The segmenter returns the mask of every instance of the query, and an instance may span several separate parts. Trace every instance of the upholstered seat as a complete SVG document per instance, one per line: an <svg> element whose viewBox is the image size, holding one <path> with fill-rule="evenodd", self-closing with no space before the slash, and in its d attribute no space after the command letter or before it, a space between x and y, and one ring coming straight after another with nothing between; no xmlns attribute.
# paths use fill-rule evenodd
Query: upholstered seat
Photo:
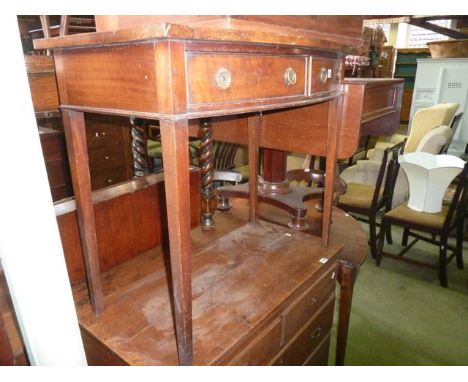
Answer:
<svg viewBox="0 0 468 382"><path fill-rule="evenodd" d="M347 183L347 192L340 197L340 204L343 205L358 207L366 208L370 208L373 200L375 189L375 185L362 184L358 183ZM378 201L380 202L382 195L382 189Z"/></svg>
<svg viewBox="0 0 468 382"><path fill-rule="evenodd" d="M429 213L419 212L409 208L406 203L403 204L388 212L385 216L395 222L404 222L408 225L412 224L415 226L420 226L429 227L435 229L442 229L447 214L449 209L448 206L443 206L441 211L438 213Z"/></svg>

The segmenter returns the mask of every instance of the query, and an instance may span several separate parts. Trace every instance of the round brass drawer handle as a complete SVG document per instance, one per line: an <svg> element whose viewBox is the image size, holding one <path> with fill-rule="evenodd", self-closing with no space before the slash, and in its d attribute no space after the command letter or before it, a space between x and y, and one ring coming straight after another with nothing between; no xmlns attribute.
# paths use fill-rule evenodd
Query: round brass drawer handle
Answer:
<svg viewBox="0 0 468 382"><path fill-rule="evenodd" d="M225 68L221 68L216 72L215 77L216 84L219 88L223 89L226 89L230 87L232 81L230 72Z"/></svg>
<svg viewBox="0 0 468 382"><path fill-rule="evenodd" d="M291 86L295 85L297 81L297 76L296 72L293 68L289 67L285 70L284 75L284 80L286 84L286 85Z"/></svg>
<svg viewBox="0 0 468 382"><path fill-rule="evenodd" d="M320 80L322 83L326 83L328 76L328 70L325 68L321 68L320 73Z"/></svg>

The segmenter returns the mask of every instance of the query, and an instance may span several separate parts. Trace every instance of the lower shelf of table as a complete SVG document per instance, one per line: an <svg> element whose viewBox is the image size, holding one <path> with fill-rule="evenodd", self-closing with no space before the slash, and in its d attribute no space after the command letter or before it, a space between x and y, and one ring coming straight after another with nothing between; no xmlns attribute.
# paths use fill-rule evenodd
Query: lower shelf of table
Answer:
<svg viewBox="0 0 468 382"><path fill-rule="evenodd" d="M301 328L328 303L334 305L334 283L338 246L324 247L319 238L260 220L257 224L244 224L221 237L215 232L204 232L199 229L194 230L192 236L192 305L194 364L202 365L230 363L250 344L255 342L268 327L278 322L277 338L267 345L273 356L280 353L290 339L284 337L295 335L285 326L288 318L295 327ZM103 314L97 317L91 311L85 283L74 285L73 290L89 364L170 365L177 365L178 361L173 321L173 304L171 296L169 262L166 247L157 247L107 271L102 276L105 310ZM328 309L326 315L327 323L332 321L333 309ZM225 223L224 227L234 227L240 222ZM307 354L312 354L314 349L306 349ZM259 364L271 362L265 359ZM328 334L325 330L321 339Z"/></svg>

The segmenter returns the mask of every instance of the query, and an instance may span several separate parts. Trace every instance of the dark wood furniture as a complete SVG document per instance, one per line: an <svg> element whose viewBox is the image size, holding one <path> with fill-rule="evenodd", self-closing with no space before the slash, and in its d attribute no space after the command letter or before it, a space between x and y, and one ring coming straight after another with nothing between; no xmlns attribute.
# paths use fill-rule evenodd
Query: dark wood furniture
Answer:
<svg viewBox="0 0 468 382"><path fill-rule="evenodd" d="M134 174L130 122L125 118L117 116L106 116L95 114L87 114L85 118L86 124L86 136L88 151L91 182L91 186L93 190L109 186L132 178Z"/></svg>
<svg viewBox="0 0 468 382"><path fill-rule="evenodd" d="M65 139L62 131L54 130L49 128L39 127L39 134L50 187L53 201L56 201L73 195L73 193L67 156Z"/></svg>
<svg viewBox="0 0 468 382"><path fill-rule="evenodd" d="M382 223L382 231L394 225L404 227L404 231L402 245L406 247L396 255L389 254L383 251L383 234L380 235L376 263L379 267L383 255L421 265L433 267L433 265L409 258L404 258L403 255L407 253L418 240L422 240L438 246L439 248L439 257L438 268L440 284L444 287L448 287L447 274L447 265L455 256L458 269L463 269L464 265L463 260L463 244L465 211L468 204L468 163L465 163L464 169L459 176L457 186L451 202L449 206L442 206L441 212L437 213L428 213L420 212L410 209L405 203L386 213L383 218ZM455 230L456 238L456 246L454 247L448 243L449 235ZM414 239L409 245L408 243L408 237L413 237ZM423 236L421 233L431 234L431 237ZM452 254L448 257L448 250L452 250ZM412 229L419 233L411 232Z"/></svg>
<svg viewBox="0 0 468 382"><path fill-rule="evenodd" d="M336 344L335 365L340 366L344 365L345 359L349 324L354 287L360 267L364 262L367 257L368 250L367 241L367 236L361 225L352 217L338 208L334 208L332 218L334 223L331 226L331 243L342 244L343 248L338 255L338 275L337 279L340 285L339 310ZM288 226L289 220L289 216L285 210L279 209L269 204L260 203L260 217L268 221L284 226ZM309 212L306 221L308 228L305 232L310 234L317 235L320 231L319 218L320 214L315 207L317 201L313 200L305 201L305 206ZM233 214L242 214L246 220L247 212L247 206L244 200L234 200L234 208L229 212Z"/></svg>
<svg viewBox="0 0 468 382"><path fill-rule="evenodd" d="M341 87L343 54L346 50L361 43L362 17L308 16L246 16L182 17L177 23L167 24L162 16L151 19L148 25L142 16L128 18L117 16L119 26L126 20L128 29L115 29L104 22L107 18L96 19L97 32L34 41L37 49L53 49L73 181L91 304L96 314L106 315L100 276L95 223L87 158L84 112L95 112L159 120L165 169L165 181L170 247L171 276L179 364L185 365L193 363L192 334L191 244L188 216L190 206L187 198L188 172L188 121L198 119L207 127L205 118L229 114L252 113L247 116L250 174L250 213L251 229L266 233L270 228L257 221L257 181L258 146L282 150L293 150L297 146L302 151L328 157L321 233L322 244L311 238L316 255L330 253L329 239L336 158L349 156L357 145L359 125L341 126L343 103ZM206 166L202 165L202 213L208 214L215 211L211 159L208 155ZM204 353L201 348L195 352L195 360ZM287 123L291 118L303 123ZM313 139L304 139L304 132Z"/></svg>
<svg viewBox="0 0 468 382"><path fill-rule="evenodd" d="M369 223L369 241L371 252L373 258L377 258L377 242L378 238L377 227L377 214L384 208L386 213L391 210L394 188L399 169L398 155L402 155L406 141L406 139L398 144L384 150L375 185L371 185L358 183L347 183L347 192L338 199L337 206L347 212L360 215L364 215L368 218L360 218L358 219ZM392 242L390 230L386 230L388 242Z"/></svg>
<svg viewBox="0 0 468 382"><path fill-rule="evenodd" d="M163 174L155 174L93 192L93 202L96 215L97 241L100 252L100 265L103 275L115 288L109 295L120 300L115 304L124 307L129 292L144 296L150 281L155 280L163 274L169 277L167 265L167 232L163 180ZM92 319L85 284L86 279L81 246L79 242L79 231L75 201L70 198L54 204L69 276L72 283L78 312L85 318L79 320L89 364L118 364L124 361L115 352L126 348L115 345L103 331L112 337L133 333L142 322L122 319L121 315L139 314L139 309L124 310L119 313ZM336 354L336 364L343 364L353 285L355 274L367 255L366 235L360 225L352 218L336 208L333 213L334 223L331 227L331 242L344 247L338 254L338 269L337 276L341 286ZM248 220L249 212L246 200L233 200L234 208L229 212L216 217L217 231L196 231L195 237L205 242L219 240L225 232L242 227ZM308 363L326 364L329 338L325 329L331 326L331 316L328 310L318 339L293 352L297 363L315 353ZM17 360L23 356L20 336L14 324L14 315L5 285L0 282L1 309L9 323L8 337L15 339L13 343ZM199 172L193 169L190 173L190 200L191 210L190 221L193 228L199 224ZM324 310L323 299L315 302L311 297L294 306L299 315L294 314L299 323L309 321L316 312ZM261 204L259 211L261 218L287 227L288 214L267 204ZM200 260L206 266L199 279L204 284L214 280L213 275L205 269L215 270L220 265L219 261L212 262ZM314 200L306 203L313 212L308 218L312 233L318 236L320 229L313 207ZM147 317L167 316L170 312L157 305L151 305L145 311ZM242 362L256 363L260 360L250 353L245 354L241 351L232 356L236 359L242 358ZM143 342L135 353L147 354L154 351L154 344ZM250 336L255 331L247 329L231 336L243 341L240 337ZM245 304L258 303L258 295L254 295L246 298ZM168 287L167 280L156 286L156 290ZM174 352L174 333L171 333L172 347L167 351ZM314 287L308 292L324 295ZM229 270L236 267L237 261L229 264ZM157 343L165 347L169 342ZM314 343L319 345L314 353ZM274 276L280 270L275 267ZM201 328L206 328L205 323L201 323ZM309 308L307 302L313 303Z"/></svg>
<svg viewBox="0 0 468 382"><path fill-rule="evenodd" d="M320 118L316 115L299 113L297 109L293 109L285 118L279 118L275 114L271 115L270 125L260 139L260 146L264 147L263 154L262 169L263 177L260 181L259 190L259 198L286 210L291 216L290 226L300 230L307 230L304 217L308 214L303 202L309 198L316 198L316 192L307 188L290 188L286 173L286 160L287 152L279 149L280 145L292 151L307 154L313 153L304 151L309 147L308 142L316 139L315 132L310 132L301 128L313 122L305 118ZM345 150L345 141L350 144L349 148L356 150L358 142L364 137L372 135L390 135L398 130L403 89L403 79L385 79L345 78L344 85L343 115L340 141L340 152L344 155L339 159L346 159L352 157L355 151ZM247 144L247 123L241 119L234 121L225 120L212 122L213 139L243 144ZM245 184L237 187L222 187L218 192L224 197L249 197L248 188ZM303 134L295 138L283 136L284 140L293 141L293 143L274 141L292 125ZM229 126L236 126L236 131L229 130ZM192 129L189 134L194 135L196 130Z"/></svg>

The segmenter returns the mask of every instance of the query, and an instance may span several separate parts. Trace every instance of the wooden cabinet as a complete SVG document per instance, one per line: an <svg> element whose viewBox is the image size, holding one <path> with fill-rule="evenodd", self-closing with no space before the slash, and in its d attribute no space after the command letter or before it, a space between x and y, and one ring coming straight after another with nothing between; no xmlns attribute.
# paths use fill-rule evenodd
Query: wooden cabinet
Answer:
<svg viewBox="0 0 468 382"><path fill-rule="evenodd" d="M327 365L328 347L334 311L338 245L325 248L318 237L262 221L252 225L227 214L218 216L216 230L207 235L199 228L193 231L192 278L194 365ZM99 317L95 316L87 303L77 303L77 312L83 332L86 332L85 348L90 365L109 363L113 354L115 361L109 364L148 365L176 365L178 361L171 306L170 292L161 246L155 248L105 272L102 277L107 308ZM87 301L85 281L74 286L75 301ZM138 207L136 205L128 217L133 220L137 215ZM141 198L138 206L144 209L147 204Z"/></svg>
<svg viewBox="0 0 468 382"><path fill-rule="evenodd" d="M128 118L109 116L102 116L94 114L90 114L86 116L86 137L88 145L88 152L92 189L96 189L112 185L119 182L132 178L133 174L133 167L131 148L131 138L129 120Z"/></svg>
<svg viewBox="0 0 468 382"><path fill-rule="evenodd" d="M53 201L56 201L73 195L73 191L72 188L65 141L63 132L55 130L49 128L39 127L39 133L41 144Z"/></svg>
<svg viewBox="0 0 468 382"><path fill-rule="evenodd" d="M101 342L111 324L107 320L117 313L121 322L131 322L133 328L117 341L115 336L106 340L119 347L119 355L132 364L205 364L226 363L252 342L264 343L257 335L271 325L275 333L278 318L284 331L284 317L278 317L329 267L333 267L339 247L327 246L329 239L336 160L349 150L354 151L360 127L360 115L356 115L349 129L346 151L338 144L346 130L342 128L342 63L345 52L361 45L362 16L220 16L211 23L194 24L190 22L146 24L141 17L127 18L129 29L114 30L114 21L106 33L101 28L107 16L97 21L98 32L52 39L35 40L36 49L52 49L57 66L57 73L65 130L74 150L69 152L81 227L91 305L86 304L80 323L99 321ZM247 113L250 167L253 175L258 163L258 147L269 126L262 112L268 110L272 125L279 125L273 120L293 116L284 132L286 138L276 137L277 147L268 147L291 152L290 137L299 137L302 151L327 157L327 163L320 238L298 232L287 231L257 220L257 176L250 176L250 222L213 242L207 241L209 234L197 244L187 219L190 212L187 145L189 120L200 119L201 132L206 130L206 160L210 159L210 122L204 118ZM84 112L92 112L159 120L164 159L167 214L170 250L171 278L163 270L155 275L157 282L141 283L118 297L105 299L102 293L113 289L111 285L102 285L117 279L111 276L100 279L98 251L88 163L82 158L86 148ZM317 315L317 324L307 321L300 336L280 345L286 362L310 363L317 346L305 347L306 355L295 356L308 337L328 332L331 319L326 310ZM201 166L203 213L216 203L210 166ZM307 141L301 134L305 129L313 138ZM144 266L135 268L143 272L154 267ZM125 16L117 16L117 25L125 21ZM202 69L191 70L193 63ZM189 58L202 59L196 63Z"/></svg>
<svg viewBox="0 0 468 382"><path fill-rule="evenodd" d="M429 48L416 48L414 49L398 49L395 67L394 78L404 78L405 81L403 97L400 121L406 123L410 120L411 105L416 74L417 64L417 58L424 58L430 56Z"/></svg>

